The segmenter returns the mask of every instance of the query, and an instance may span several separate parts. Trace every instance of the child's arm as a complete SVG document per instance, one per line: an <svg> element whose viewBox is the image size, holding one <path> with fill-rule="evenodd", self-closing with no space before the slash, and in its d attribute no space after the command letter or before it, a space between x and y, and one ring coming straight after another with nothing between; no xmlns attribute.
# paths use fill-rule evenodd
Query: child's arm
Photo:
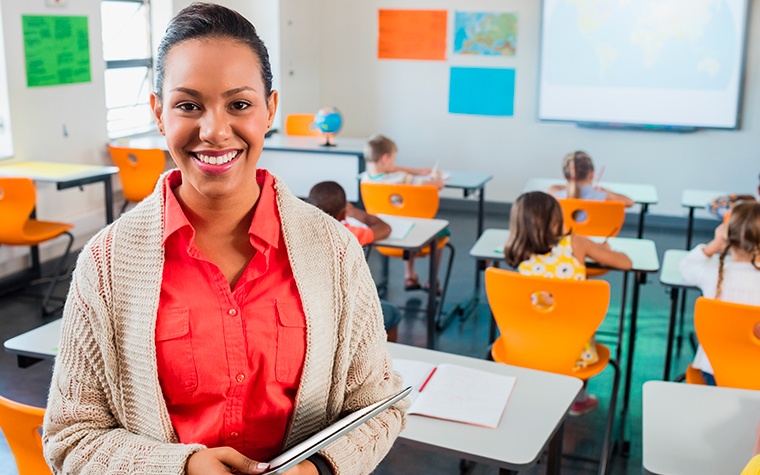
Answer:
<svg viewBox="0 0 760 475"><path fill-rule="evenodd" d="M422 182L421 185L434 186L440 190L444 188L445 186L440 170L436 170L432 175L430 179Z"/></svg>
<svg viewBox="0 0 760 475"><path fill-rule="evenodd" d="M715 254L719 254L723 252L726 246L727 238L727 223L722 223L715 229L713 241L711 241L702 248L702 250L707 257L710 258Z"/></svg>
<svg viewBox="0 0 760 475"><path fill-rule="evenodd" d="M362 210L356 208L349 202L346 209L346 215L359 221L366 225L373 233L374 239L375 241L387 238L391 232L391 227L386 223L376 216L369 214Z"/></svg>
<svg viewBox="0 0 760 475"><path fill-rule="evenodd" d="M417 175L424 176L429 175L433 172L431 168L414 168L394 166L391 172L399 172L399 171L408 173L413 175Z"/></svg>
<svg viewBox="0 0 760 475"><path fill-rule="evenodd" d="M566 185L551 185L547 191L549 194L556 197L556 195L559 191L567 189Z"/></svg>
<svg viewBox="0 0 760 475"><path fill-rule="evenodd" d="M597 243L583 236L572 235L571 240L571 245L573 250L573 254L581 263L585 262L587 256L603 266L624 270L630 270L632 267L632 263L629 257L624 253L613 251L608 243Z"/></svg>
<svg viewBox="0 0 760 475"><path fill-rule="evenodd" d="M624 203L627 208L634 206L635 202L630 198L625 195L620 194L612 192L603 188L598 189L607 193L606 201L619 201Z"/></svg>

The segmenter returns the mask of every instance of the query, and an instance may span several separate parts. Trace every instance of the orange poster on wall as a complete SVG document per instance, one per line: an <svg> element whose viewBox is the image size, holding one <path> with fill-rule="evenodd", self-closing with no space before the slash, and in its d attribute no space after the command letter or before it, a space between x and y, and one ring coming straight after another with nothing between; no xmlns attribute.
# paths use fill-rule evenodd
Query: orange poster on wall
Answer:
<svg viewBox="0 0 760 475"><path fill-rule="evenodd" d="M440 60L446 60L447 10L386 10L380 9L379 17L378 58L383 59Z"/></svg>

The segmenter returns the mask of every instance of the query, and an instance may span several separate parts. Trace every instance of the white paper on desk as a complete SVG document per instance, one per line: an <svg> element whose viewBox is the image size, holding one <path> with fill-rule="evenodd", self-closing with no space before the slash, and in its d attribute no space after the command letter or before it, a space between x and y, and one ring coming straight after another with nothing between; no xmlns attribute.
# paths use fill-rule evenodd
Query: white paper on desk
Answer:
<svg viewBox="0 0 760 475"><path fill-rule="evenodd" d="M387 239L401 240L405 239L414 226L414 222L406 218L382 214L378 214L377 216L391 227L391 233Z"/></svg>
<svg viewBox="0 0 760 475"><path fill-rule="evenodd" d="M407 414L416 414L491 428L497 428L516 381L515 377L497 374L456 365L440 364L409 409Z"/></svg>
<svg viewBox="0 0 760 475"><path fill-rule="evenodd" d="M419 394L419 389L424 383L436 367L434 364L419 361L402 359L393 359L393 369L402 375L404 386L412 386L412 393L408 396L411 403L415 401Z"/></svg>

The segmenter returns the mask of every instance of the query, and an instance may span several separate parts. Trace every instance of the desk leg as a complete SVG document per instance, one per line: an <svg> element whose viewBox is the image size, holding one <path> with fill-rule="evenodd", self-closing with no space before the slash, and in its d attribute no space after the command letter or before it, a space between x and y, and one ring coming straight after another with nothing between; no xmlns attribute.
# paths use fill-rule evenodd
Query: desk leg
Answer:
<svg viewBox="0 0 760 475"><path fill-rule="evenodd" d="M669 381L672 362L672 352L676 319L678 299L678 288L674 287L671 290L671 306L669 320L667 341L663 377L663 381Z"/></svg>
<svg viewBox="0 0 760 475"><path fill-rule="evenodd" d="M42 276L41 270L41 266L39 252L39 248L36 244L35 246L30 246L30 252L32 264L32 270L34 278L37 279ZM30 219L36 219L36 206L32 211L30 215Z"/></svg>
<svg viewBox="0 0 760 475"><path fill-rule="evenodd" d="M429 267L429 275L428 304L427 311L428 317L427 348L434 349L435 344L437 304L437 288L438 260L437 256L438 252L438 240L437 236L430 242Z"/></svg>
<svg viewBox="0 0 760 475"><path fill-rule="evenodd" d="M112 181L112 175L107 175L104 179L105 194L106 208L106 221L108 225L114 221L113 204Z"/></svg>
<svg viewBox="0 0 760 475"><path fill-rule="evenodd" d="M642 204L639 218L638 231L638 236L637 234L638 239L641 239L643 234L644 222L646 212L647 214L648 208L648 204Z"/></svg>
<svg viewBox="0 0 760 475"><path fill-rule="evenodd" d="M478 239L483 232L484 220L484 186L479 189L478 213Z"/></svg>
<svg viewBox="0 0 760 475"><path fill-rule="evenodd" d="M627 292L628 272L623 272L623 283L621 293L621 305L619 317L618 334L616 352L615 360L619 363L621 362L622 348L623 340L624 336Z"/></svg>
<svg viewBox="0 0 760 475"><path fill-rule="evenodd" d="M549 475L560 475L561 471L562 451L563 441L564 421L557 430L557 431L549 442L548 451L547 467L546 474Z"/></svg>
<svg viewBox="0 0 760 475"><path fill-rule="evenodd" d="M687 225L687 230L686 251L690 250L693 230L694 212L694 208L689 208L689 213Z"/></svg>
<svg viewBox="0 0 760 475"><path fill-rule="evenodd" d="M630 318L626 368L624 391L620 425L621 439L623 442L622 455L626 458L629 454L630 446L630 442L625 440L625 428L626 420L629 404L633 365L637 324L637 314L638 310L640 285L643 280L643 273L636 272L634 275L634 280L631 315Z"/></svg>
<svg viewBox="0 0 760 475"><path fill-rule="evenodd" d="M507 469L501 468L499 470L499 475L518 475L519 472Z"/></svg>
<svg viewBox="0 0 760 475"><path fill-rule="evenodd" d="M21 355L17 355L17 364L19 368L26 368L28 367L43 360L41 359L28 356Z"/></svg>

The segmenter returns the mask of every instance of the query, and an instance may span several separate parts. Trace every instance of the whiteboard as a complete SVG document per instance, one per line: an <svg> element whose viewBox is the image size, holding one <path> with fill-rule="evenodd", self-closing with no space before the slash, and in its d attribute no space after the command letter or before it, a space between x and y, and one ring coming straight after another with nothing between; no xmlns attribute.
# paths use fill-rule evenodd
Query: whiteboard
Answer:
<svg viewBox="0 0 760 475"><path fill-rule="evenodd" d="M738 126L745 53L748 0L543 0L541 43L539 118L545 120L680 127L733 128Z"/></svg>

